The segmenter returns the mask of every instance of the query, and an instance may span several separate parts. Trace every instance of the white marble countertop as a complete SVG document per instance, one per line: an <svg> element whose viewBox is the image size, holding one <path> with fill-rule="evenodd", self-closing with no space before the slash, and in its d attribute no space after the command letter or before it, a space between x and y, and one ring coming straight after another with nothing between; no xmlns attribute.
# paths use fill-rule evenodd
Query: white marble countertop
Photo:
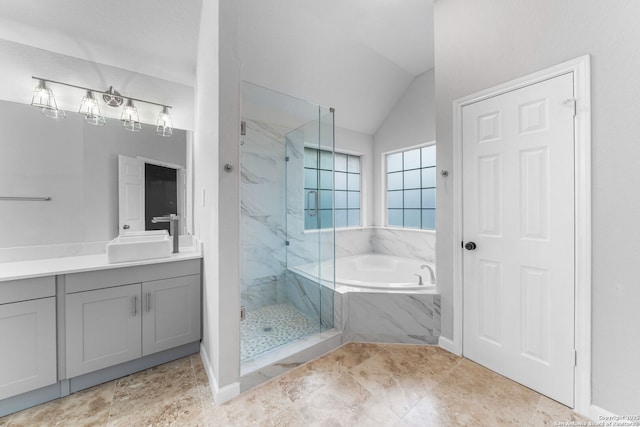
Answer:
<svg viewBox="0 0 640 427"><path fill-rule="evenodd" d="M171 262L202 258L202 252L200 244L176 254L172 254L171 257L138 261L117 263L108 263L106 253L100 254L32 260L24 261L0 263L0 282L4 281L83 272L154 264Z"/></svg>

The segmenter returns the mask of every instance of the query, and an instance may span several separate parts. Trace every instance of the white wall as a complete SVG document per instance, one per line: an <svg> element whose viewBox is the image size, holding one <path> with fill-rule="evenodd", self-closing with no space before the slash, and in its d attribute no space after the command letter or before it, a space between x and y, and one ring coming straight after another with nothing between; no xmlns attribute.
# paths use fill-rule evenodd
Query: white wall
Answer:
<svg viewBox="0 0 640 427"><path fill-rule="evenodd" d="M174 127L182 129L193 130L193 87L122 69L72 57L0 39L0 64L2 64L2 79L0 79L0 99L21 103L30 104L33 90L38 83L30 77L34 76L63 82L99 90L107 90L111 85L122 94L159 103L165 103L173 107L171 111ZM59 108L76 113L85 91L58 85L51 84ZM160 107L136 102L141 122L155 126ZM121 108L106 107L102 103L101 110L106 117L120 119Z"/></svg>
<svg viewBox="0 0 640 427"><path fill-rule="evenodd" d="M118 155L139 156L186 166L186 131L176 130L170 139L156 135L155 128L147 126L135 133L124 130L119 120L108 119L106 126L87 125L78 114L69 114L65 120L57 121L44 117L39 110L28 105L0 100L0 196L47 196L53 199L48 202L1 201L2 221L7 224L0 238L0 248L108 241L118 235Z"/></svg>
<svg viewBox="0 0 640 427"><path fill-rule="evenodd" d="M234 395L239 389L238 379L240 372L239 323L240 292L239 277L239 96L240 85L237 52L237 7L232 0L212 1L203 2L200 27L196 84L196 119L194 151L195 228L204 243L203 278L203 334L202 349L209 364L215 388L224 396ZM223 171L223 165L228 162L234 163L234 171L229 174Z"/></svg>
<svg viewBox="0 0 640 427"><path fill-rule="evenodd" d="M640 198L636 197L640 180L640 142L640 85L636 84L640 61L638 53L640 2L625 0L549 0L527 1L499 0L442 0L435 3L435 24L437 131L438 168L452 169L452 100L588 53L592 54L592 220L593 240L592 303L592 399L594 404L620 415L640 413L640 365L637 358L640 353L640 288L636 266L640 257L638 217ZM453 193L451 187L439 180L438 193L437 254L440 286L444 289L443 298L442 335L452 337L452 253L455 242L441 238L452 234Z"/></svg>
<svg viewBox="0 0 640 427"><path fill-rule="evenodd" d="M218 135L218 85L219 67L218 0L203 1L200 26L196 74L194 152L194 225L195 233L203 242L204 252L202 276L203 282L203 334L201 350L212 371L208 372L212 381L216 381L220 371L217 355L219 347L218 337L219 321L217 308L219 304L218 217L218 176L219 172Z"/></svg>
<svg viewBox="0 0 640 427"><path fill-rule="evenodd" d="M377 130L373 137L374 144L373 149L374 192L372 197L375 208L373 223L378 226L384 226L384 195L381 190L385 187L384 181L382 153L389 151L417 145L433 141L436 135L435 124L434 70L430 69L415 78L396 105Z"/></svg>

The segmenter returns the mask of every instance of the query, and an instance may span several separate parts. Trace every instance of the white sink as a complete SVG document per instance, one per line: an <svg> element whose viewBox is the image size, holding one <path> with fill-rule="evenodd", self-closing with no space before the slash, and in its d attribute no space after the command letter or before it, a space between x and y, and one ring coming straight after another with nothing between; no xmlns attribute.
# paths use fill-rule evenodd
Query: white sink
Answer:
<svg viewBox="0 0 640 427"><path fill-rule="evenodd" d="M170 257L172 253L172 240L166 230L155 230L151 231L144 231L124 233L109 242L106 246L106 250L107 258L109 263L114 263L136 261Z"/></svg>

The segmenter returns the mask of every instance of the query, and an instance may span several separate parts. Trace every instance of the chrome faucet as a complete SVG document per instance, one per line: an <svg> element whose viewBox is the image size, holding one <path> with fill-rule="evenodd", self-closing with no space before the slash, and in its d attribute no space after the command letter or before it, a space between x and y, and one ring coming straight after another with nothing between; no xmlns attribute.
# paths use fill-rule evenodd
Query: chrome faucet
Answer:
<svg viewBox="0 0 640 427"><path fill-rule="evenodd" d="M167 216L157 217L153 217L151 221L153 223L161 223L170 222L170 234L173 239L173 253L179 253L179 234L178 223L179 217L175 214L168 214Z"/></svg>
<svg viewBox="0 0 640 427"><path fill-rule="evenodd" d="M422 276L419 274L413 274L417 276L418 276L419 279L418 284L419 286L423 286L424 284Z"/></svg>
<svg viewBox="0 0 640 427"><path fill-rule="evenodd" d="M427 264L424 264L419 267L422 269L426 269L429 271L430 275L430 282L431 284L435 284L436 282L435 272L431 266Z"/></svg>

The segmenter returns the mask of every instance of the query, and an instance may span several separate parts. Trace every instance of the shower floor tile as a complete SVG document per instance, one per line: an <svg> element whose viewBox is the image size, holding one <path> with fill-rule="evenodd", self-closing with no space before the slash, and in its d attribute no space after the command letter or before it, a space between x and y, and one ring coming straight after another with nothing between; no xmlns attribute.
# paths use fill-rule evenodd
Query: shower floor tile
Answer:
<svg viewBox="0 0 640 427"><path fill-rule="evenodd" d="M312 320L303 314L290 304L269 305L253 311L248 311L246 319L241 322L241 360L245 361L265 352L302 337L319 332L319 320Z"/></svg>

